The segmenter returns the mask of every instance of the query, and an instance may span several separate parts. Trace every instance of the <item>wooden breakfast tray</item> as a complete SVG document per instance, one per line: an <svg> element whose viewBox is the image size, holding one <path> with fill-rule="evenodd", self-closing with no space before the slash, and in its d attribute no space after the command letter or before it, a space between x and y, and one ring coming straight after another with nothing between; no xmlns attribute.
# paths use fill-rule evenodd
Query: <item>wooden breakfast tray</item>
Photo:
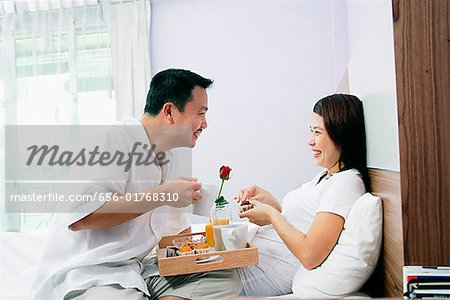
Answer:
<svg viewBox="0 0 450 300"><path fill-rule="evenodd" d="M201 272L234 268L258 264L258 248L248 243L246 248L234 250L216 251L204 254L197 254L186 256L166 257L166 251L165 247L173 245L172 240L176 238L201 234L205 236L205 232L200 232L198 233L191 233L169 236L163 236L158 245L158 264L160 275L165 276L169 276L194 273ZM206 259L210 257L215 258L209 261Z"/></svg>

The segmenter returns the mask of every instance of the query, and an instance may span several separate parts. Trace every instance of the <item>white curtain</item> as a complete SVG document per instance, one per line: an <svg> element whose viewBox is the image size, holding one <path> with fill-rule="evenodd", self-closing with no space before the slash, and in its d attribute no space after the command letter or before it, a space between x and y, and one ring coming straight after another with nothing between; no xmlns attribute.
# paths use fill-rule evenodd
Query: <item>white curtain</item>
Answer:
<svg viewBox="0 0 450 300"><path fill-rule="evenodd" d="M45 227L49 221L49 217L44 214L5 214L4 171L5 162L4 151L5 146L4 125L79 125L110 124L126 115L140 116L143 112L150 76L150 51L149 46L150 0L112 1L85 0L77 1L21 0L0 2L0 172L0 230L22 231Z"/></svg>
<svg viewBox="0 0 450 300"><path fill-rule="evenodd" d="M147 92L151 77L150 54L149 48L150 44L150 11L151 7L149 1L140 0L111 6L109 28L111 36L111 44L114 88L116 99L116 112L117 118L127 115L138 117L142 116Z"/></svg>

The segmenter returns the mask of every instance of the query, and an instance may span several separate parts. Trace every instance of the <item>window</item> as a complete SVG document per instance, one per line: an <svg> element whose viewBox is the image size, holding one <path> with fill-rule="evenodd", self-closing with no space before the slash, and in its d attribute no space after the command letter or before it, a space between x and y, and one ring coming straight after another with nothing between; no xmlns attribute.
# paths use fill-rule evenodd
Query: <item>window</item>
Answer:
<svg viewBox="0 0 450 300"><path fill-rule="evenodd" d="M1 120L0 151L0 158L4 162L5 143L4 124L31 125L62 125L77 124L84 125L111 124L116 120L114 94L112 86L111 55L110 36L106 24L99 15L97 6L87 8L29 13L21 16L23 23L15 23L15 32L1 32L0 41L2 71L0 75L0 116ZM0 231L13 230L27 231L45 227L50 223L51 214L4 214L4 199L0 208ZM2 162L0 179L4 182L4 164ZM2 199L5 195L3 185L0 189ZM10 16L0 16L0 23Z"/></svg>

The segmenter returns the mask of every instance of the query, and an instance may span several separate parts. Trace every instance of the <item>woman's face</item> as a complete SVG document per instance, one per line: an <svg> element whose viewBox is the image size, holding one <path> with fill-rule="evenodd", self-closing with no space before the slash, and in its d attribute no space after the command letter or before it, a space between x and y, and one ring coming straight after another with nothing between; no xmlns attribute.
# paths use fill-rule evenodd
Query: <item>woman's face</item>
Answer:
<svg viewBox="0 0 450 300"><path fill-rule="evenodd" d="M310 127L311 133L308 143L311 148L315 165L326 168L331 173L335 173L339 171L339 164L338 162L341 155L341 151L335 145L326 131L323 119L319 114L313 113L312 116L312 122Z"/></svg>

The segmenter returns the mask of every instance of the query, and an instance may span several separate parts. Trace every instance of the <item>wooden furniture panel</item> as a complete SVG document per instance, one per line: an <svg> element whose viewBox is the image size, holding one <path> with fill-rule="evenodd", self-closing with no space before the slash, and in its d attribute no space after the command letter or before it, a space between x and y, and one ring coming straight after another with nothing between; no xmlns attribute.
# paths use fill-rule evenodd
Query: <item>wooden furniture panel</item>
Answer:
<svg viewBox="0 0 450 300"><path fill-rule="evenodd" d="M449 9L450 0L393 0L394 22L394 36L398 106L400 151L401 189L403 209L403 224L405 265L450 265L450 223L447 218L450 214L450 153L448 149L450 142L450 29Z"/></svg>

